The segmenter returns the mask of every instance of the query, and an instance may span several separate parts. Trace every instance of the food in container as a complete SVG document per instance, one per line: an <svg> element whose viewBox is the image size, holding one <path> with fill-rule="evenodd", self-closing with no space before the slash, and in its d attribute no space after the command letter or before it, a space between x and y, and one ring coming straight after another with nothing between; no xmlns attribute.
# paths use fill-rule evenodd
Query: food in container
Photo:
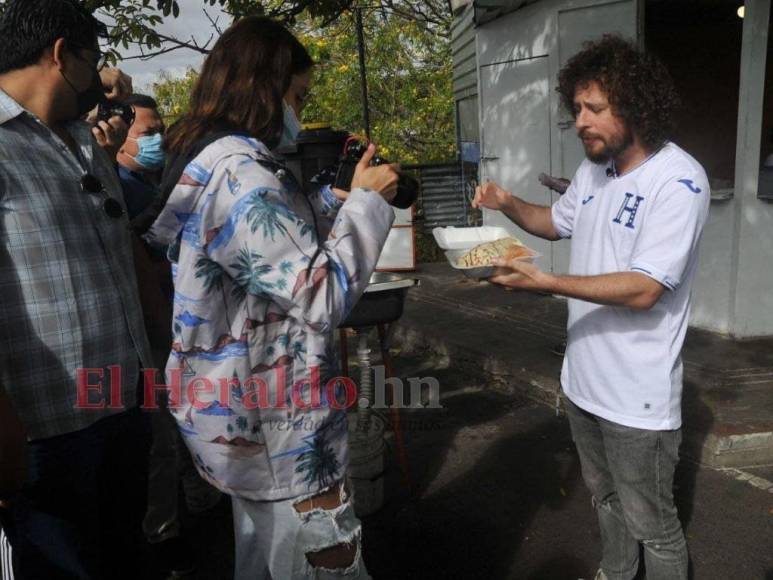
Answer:
<svg viewBox="0 0 773 580"><path fill-rule="evenodd" d="M465 254L460 257L457 261L458 267L474 267L491 265L496 258L512 259L529 256L530 257L534 254L517 239L512 237L507 237L489 242L485 242L474 247Z"/></svg>
<svg viewBox="0 0 773 580"><path fill-rule="evenodd" d="M496 268L490 264L478 266L460 266L460 260L478 246L486 243L497 242L505 238L513 240L518 244L519 248L510 256L504 256L508 259L517 259L531 262L541 254L521 244L519 240L511 236L506 228L495 226L484 226L480 227L438 227L433 230L433 234L440 248L444 250L447 259L451 267L460 271L466 276L472 278L487 278L493 275ZM509 242L508 247L515 248Z"/></svg>

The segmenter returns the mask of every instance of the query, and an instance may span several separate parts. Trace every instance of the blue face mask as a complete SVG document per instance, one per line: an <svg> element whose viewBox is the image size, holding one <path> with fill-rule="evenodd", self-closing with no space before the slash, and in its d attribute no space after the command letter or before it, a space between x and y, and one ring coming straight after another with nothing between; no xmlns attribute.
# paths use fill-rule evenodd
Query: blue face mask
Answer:
<svg viewBox="0 0 773 580"><path fill-rule="evenodd" d="M162 147L163 138L160 132L152 135L142 136L136 139L129 137L129 139L135 140L138 145L138 154L132 158L136 163L145 169L150 170L157 170L163 167L165 162L165 154Z"/></svg>
<svg viewBox="0 0 773 580"><path fill-rule="evenodd" d="M283 121L283 130L278 147L277 148L291 147L295 145L298 135L302 131L302 126L293 108L283 101L284 114Z"/></svg>

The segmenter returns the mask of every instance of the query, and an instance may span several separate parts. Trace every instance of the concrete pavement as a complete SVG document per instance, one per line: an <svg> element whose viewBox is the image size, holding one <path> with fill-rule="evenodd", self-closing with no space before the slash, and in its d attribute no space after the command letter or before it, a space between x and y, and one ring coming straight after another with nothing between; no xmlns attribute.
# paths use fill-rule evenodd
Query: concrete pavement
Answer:
<svg viewBox="0 0 773 580"><path fill-rule="evenodd" d="M393 353L398 377L435 377L441 386L441 409L404 409L401 413L413 488L407 489L396 466L393 437L388 438L385 505L378 513L364 518L364 554L374 580L450 579L569 580L593 578L600 555L599 533L565 416L556 416L553 408L561 359L550 350L563 339L564 305L554 298L509 292L468 281L441 264L421 267L422 287L411 290L404 315L396 331ZM677 505L686 531L691 555L691 577L702 580L773 580L773 492L763 483L773 480L773 465L748 465L748 458L758 461L767 451L765 443L721 449L717 442L726 436L765 432L773 418L773 404L767 369L773 369L773 343L738 343L706 333L691 332L685 349L688 369L685 402L685 442L676 482ZM227 502L209 516L189 521L201 579L214 580L232 578L232 535ZM730 456L736 467L725 469L718 467Z"/></svg>
<svg viewBox="0 0 773 580"><path fill-rule="evenodd" d="M441 385L441 409L405 409L402 413L413 490L405 487L396 463L393 437L388 439L385 506L377 513L364 518L364 554L374 580L572 580L593 578L600 555L600 538L589 496L581 478L579 462L569 432L567 420L542 403L529 399L510 385L493 379L473 364L451 363L430 350L396 353L395 360L399 377L436 377ZM773 580L773 495L720 470L683 460L677 474L677 504L687 533L692 563L692 578L703 580ZM232 539L227 502L207 517L189 521L200 569L198 578L209 580L232 579Z"/></svg>

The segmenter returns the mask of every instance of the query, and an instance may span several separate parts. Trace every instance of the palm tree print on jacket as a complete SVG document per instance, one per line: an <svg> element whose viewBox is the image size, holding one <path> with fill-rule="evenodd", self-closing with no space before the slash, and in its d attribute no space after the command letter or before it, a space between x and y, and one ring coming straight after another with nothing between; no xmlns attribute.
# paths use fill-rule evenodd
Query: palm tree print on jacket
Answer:
<svg viewBox="0 0 773 580"><path fill-rule="evenodd" d="M203 254L195 263L195 268L196 272L195 277L202 280L205 291L209 293L215 290L223 290L223 282L224 270L220 264Z"/></svg>
<svg viewBox="0 0 773 580"><path fill-rule="evenodd" d="M305 439L305 446L296 458L296 473L305 475L303 480L309 488L323 489L329 486L340 478L339 473L341 467L333 441L342 435L346 428L346 415L342 412L336 412L320 425L314 434Z"/></svg>
<svg viewBox="0 0 773 580"><path fill-rule="evenodd" d="M226 275L225 271L222 266L210 258L206 255L201 255L195 263L196 279L202 279L204 288L208 294L214 291L220 291L222 299L227 326L230 327L229 307L223 287L224 276Z"/></svg>
<svg viewBox="0 0 773 580"><path fill-rule="evenodd" d="M261 278L273 270L272 266L268 264L262 264L263 256L244 247L239 252L234 263L229 265L236 273L231 294L237 303L242 303L248 293L255 296L269 293L274 285Z"/></svg>

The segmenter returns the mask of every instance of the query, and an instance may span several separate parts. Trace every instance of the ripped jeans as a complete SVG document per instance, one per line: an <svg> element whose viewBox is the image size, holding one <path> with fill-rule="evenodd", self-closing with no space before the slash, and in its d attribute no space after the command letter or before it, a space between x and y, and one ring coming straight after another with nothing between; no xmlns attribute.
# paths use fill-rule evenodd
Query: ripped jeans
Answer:
<svg viewBox="0 0 773 580"><path fill-rule="evenodd" d="M678 451L681 440L681 430L657 431L633 428L614 423L582 410L567 399L566 408L581 463L583 478L592 495L600 526L603 547L601 567L608 580L631 580L636 575L639 563L639 545L643 546L647 580L687 580L688 556L686 543L673 498L674 471L679 459Z"/></svg>
<svg viewBox="0 0 773 580"><path fill-rule="evenodd" d="M351 497L342 483L330 488L338 497L333 503L315 502L318 496L271 502L258 502L232 497L235 538L235 580L370 580L363 561L361 546L361 523L355 515ZM350 555L342 566L327 567L315 558L316 554L323 555L342 547L349 550Z"/></svg>

